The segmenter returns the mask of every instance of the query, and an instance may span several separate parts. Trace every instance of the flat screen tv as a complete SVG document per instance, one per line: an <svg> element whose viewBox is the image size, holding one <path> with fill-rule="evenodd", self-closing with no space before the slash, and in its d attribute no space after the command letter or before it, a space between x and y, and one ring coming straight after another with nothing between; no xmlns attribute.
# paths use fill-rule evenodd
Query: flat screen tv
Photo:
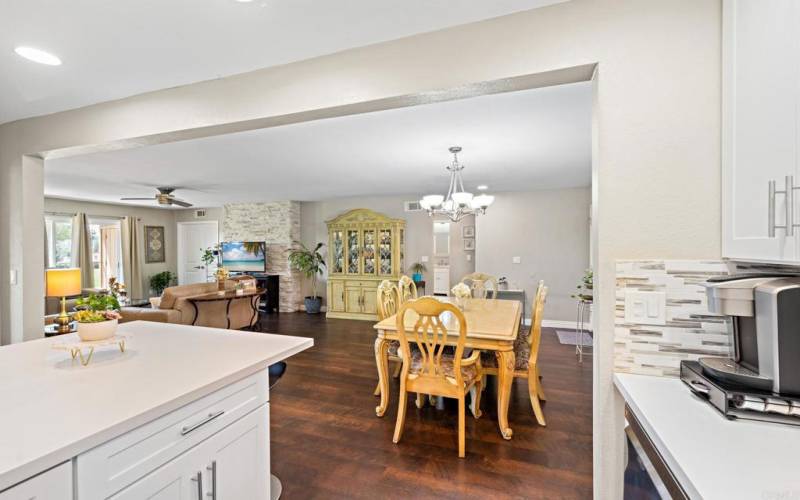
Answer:
<svg viewBox="0 0 800 500"><path fill-rule="evenodd" d="M222 242L222 265L230 271L235 272L266 272L266 257L265 252L266 246L265 242L255 242L233 241L231 242Z"/></svg>

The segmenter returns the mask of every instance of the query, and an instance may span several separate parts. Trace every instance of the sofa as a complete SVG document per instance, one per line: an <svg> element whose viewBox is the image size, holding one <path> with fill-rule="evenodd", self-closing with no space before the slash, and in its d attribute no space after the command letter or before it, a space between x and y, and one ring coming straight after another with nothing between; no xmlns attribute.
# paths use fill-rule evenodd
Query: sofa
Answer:
<svg viewBox="0 0 800 500"><path fill-rule="evenodd" d="M182 285L166 288L158 300L151 300L152 308L125 307L121 308L122 322L139 320L181 324L194 324L201 326L220 328L226 328L228 316L230 316L230 329L239 329L253 326L258 321L258 314L254 317L251 305L251 297L236 298L231 301L229 314L226 314L227 302L223 300L197 303L197 321L195 322L195 309L189 299L192 297L217 292L217 283L195 283L197 284ZM226 289L233 289L238 282L245 282L246 286L255 286L254 278L247 276L240 276L226 281Z"/></svg>

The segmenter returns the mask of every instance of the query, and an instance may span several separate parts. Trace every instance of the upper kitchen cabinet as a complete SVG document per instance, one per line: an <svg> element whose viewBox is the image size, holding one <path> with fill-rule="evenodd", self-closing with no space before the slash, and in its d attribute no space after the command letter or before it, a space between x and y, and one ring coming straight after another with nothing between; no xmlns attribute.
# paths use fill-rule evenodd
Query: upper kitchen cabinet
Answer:
<svg viewBox="0 0 800 500"><path fill-rule="evenodd" d="M795 0L725 0L723 4L722 115L722 257L740 260L783 262L800 262L800 225L797 206L800 201L800 178L798 164L798 105L800 90L800 3Z"/></svg>

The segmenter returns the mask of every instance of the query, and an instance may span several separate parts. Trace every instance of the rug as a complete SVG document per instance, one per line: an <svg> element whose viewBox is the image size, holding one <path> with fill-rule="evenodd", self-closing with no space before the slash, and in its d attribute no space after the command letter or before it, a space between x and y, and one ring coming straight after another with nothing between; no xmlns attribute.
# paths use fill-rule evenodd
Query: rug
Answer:
<svg viewBox="0 0 800 500"><path fill-rule="evenodd" d="M578 336L578 332L574 330L556 330L559 342L562 344L571 345L577 345L578 343L577 338ZM592 346L593 342L592 333L590 332L585 332L582 336L583 346Z"/></svg>

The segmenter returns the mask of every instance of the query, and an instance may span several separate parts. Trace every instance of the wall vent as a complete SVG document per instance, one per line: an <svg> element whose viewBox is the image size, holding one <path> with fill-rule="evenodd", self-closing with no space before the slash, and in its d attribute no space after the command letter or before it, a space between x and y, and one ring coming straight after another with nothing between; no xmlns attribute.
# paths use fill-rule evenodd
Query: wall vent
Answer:
<svg viewBox="0 0 800 500"><path fill-rule="evenodd" d="M423 207L420 205L419 201L405 201L404 204L405 212L414 212L423 211Z"/></svg>
<svg viewBox="0 0 800 500"><path fill-rule="evenodd" d="M205 209L197 209L199 210L195 210L195 218L205 218L207 215L207 213Z"/></svg>

